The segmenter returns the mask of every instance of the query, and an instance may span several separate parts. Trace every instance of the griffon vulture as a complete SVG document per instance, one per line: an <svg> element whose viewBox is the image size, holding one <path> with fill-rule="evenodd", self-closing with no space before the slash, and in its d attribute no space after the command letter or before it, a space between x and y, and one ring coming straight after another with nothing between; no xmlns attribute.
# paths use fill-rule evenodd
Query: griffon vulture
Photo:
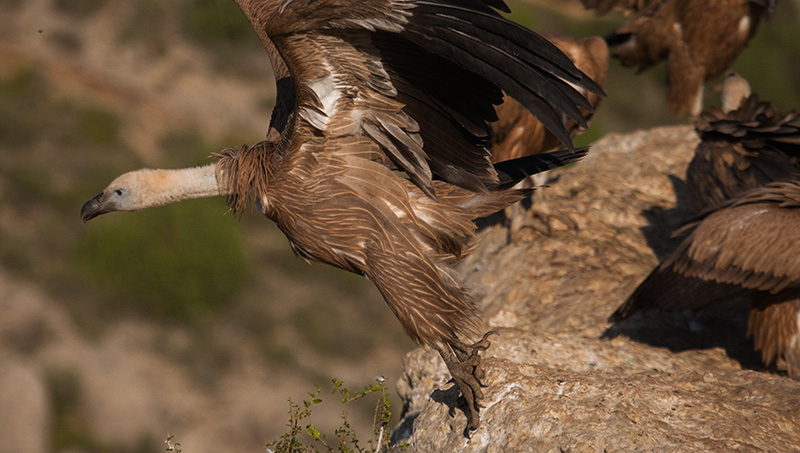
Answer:
<svg viewBox="0 0 800 453"><path fill-rule="evenodd" d="M502 17L497 10L509 11L501 0L235 0L263 42L275 71L278 91L267 138L258 144L222 150L216 164L181 170L140 170L122 175L81 208L85 221L109 211L134 211L190 198L226 195L237 212L251 203L284 232L296 254L308 260L320 261L367 277L375 284L409 336L418 343L437 348L467 403L469 421L465 434L478 427L482 371L478 352L488 346L487 338L470 345L478 329L476 307L451 270L451 265L469 251L475 227L473 221L519 200L526 192L509 188L525 176L576 160L583 154L563 151L492 166L488 153L489 121L496 120L494 105L501 104L503 92L520 102L566 145L571 140L560 119L563 114L585 127L581 111L592 107L573 86L601 94L602 90L570 62L558 49L540 36Z"/></svg>
<svg viewBox="0 0 800 453"><path fill-rule="evenodd" d="M728 69L749 42L756 31L762 17L771 15L778 0L661 0L647 3L624 1L616 2L626 8L644 8L605 38L609 45L617 47L612 53L625 67L637 67L640 72L666 59L667 71L667 106L673 112L695 116L702 111L704 84L715 80ZM598 7L608 10L608 2L600 1Z"/></svg>

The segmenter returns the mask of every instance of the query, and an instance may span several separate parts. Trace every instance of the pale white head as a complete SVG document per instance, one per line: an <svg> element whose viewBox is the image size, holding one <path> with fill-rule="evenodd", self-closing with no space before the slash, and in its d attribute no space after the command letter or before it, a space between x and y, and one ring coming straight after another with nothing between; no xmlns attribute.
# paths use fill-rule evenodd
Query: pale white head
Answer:
<svg viewBox="0 0 800 453"><path fill-rule="evenodd" d="M751 95L751 88L748 81L734 72L730 72L726 77L723 83L723 87L721 99L723 112L729 113L738 109L741 105L741 103Z"/></svg>
<svg viewBox="0 0 800 453"><path fill-rule="evenodd" d="M154 206L150 181L153 170L139 170L123 174L115 179L98 195L84 204L81 210L81 216L84 222L105 213L117 211L139 211Z"/></svg>

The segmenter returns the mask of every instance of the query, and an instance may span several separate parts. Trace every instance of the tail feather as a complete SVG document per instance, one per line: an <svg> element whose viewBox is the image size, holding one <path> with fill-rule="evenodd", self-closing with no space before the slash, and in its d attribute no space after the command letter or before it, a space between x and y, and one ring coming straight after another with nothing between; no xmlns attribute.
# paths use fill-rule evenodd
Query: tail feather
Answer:
<svg viewBox="0 0 800 453"><path fill-rule="evenodd" d="M560 150L542 154L533 155L507 161L496 163L494 167L498 174L499 182L490 189L497 190L501 190L509 188L513 186L527 177L541 172L556 168L579 161L588 154L589 147L581 147L573 151L567 150Z"/></svg>

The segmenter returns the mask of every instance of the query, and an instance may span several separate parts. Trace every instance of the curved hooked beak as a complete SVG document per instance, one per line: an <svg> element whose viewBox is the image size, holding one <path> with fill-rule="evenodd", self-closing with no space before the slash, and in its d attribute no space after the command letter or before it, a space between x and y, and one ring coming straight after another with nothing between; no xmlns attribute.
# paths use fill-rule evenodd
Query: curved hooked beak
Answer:
<svg viewBox="0 0 800 453"><path fill-rule="evenodd" d="M111 211L108 206L104 203L102 199L104 194L100 192L100 194L90 200L83 205L81 209L81 216L83 221L86 222L100 215Z"/></svg>

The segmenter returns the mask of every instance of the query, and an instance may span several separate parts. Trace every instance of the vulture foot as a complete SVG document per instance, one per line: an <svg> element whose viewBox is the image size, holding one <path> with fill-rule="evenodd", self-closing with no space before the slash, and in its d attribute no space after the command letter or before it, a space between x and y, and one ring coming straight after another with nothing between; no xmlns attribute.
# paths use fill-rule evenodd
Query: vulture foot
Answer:
<svg viewBox="0 0 800 453"><path fill-rule="evenodd" d="M465 437L470 437L472 431L476 430L480 423L479 410L481 407L478 401L484 397L481 388L485 386L480 382L486 375L481 365L480 351L487 349L491 344L487 337L497 332L491 331L485 334L481 340L471 345L455 342L437 347L465 401L468 412L468 423L464 433Z"/></svg>

